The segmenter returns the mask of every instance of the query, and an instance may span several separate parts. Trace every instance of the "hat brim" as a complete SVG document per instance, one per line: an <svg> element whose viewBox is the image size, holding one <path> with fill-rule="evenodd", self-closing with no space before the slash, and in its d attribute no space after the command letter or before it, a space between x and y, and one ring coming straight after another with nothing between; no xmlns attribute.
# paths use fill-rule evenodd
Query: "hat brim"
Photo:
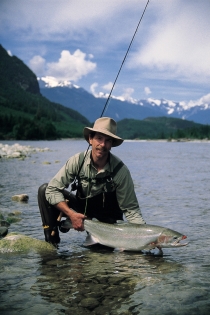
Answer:
<svg viewBox="0 0 210 315"><path fill-rule="evenodd" d="M121 138L106 130L98 128L93 128L85 127L83 132L85 140L89 143L89 134L92 132L97 132L110 136L113 140L112 147L115 147L121 145L124 140L124 139Z"/></svg>

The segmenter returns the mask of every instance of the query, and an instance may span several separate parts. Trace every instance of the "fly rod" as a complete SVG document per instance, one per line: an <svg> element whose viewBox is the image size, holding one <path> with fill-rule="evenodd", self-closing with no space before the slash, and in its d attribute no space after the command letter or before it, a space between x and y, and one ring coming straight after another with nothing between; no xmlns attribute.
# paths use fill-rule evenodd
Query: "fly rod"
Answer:
<svg viewBox="0 0 210 315"><path fill-rule="evenodd" d="M130 50L136 35L142 20L148 6L150 0L148 0L146 4L142 14L140 18L134 33L126 52L119 69L113 84L107 99L106 101L100 117L100 118L103 116L108 105L113 91L119 76L122 69L127 58L128 54ZM90 146L90 143L84 155L84 156L83 160L80 166L77 174L71 186L71 191L75 191L77 188L77 182L76 184L77 178L78 178L83 165L87 154ZM57 220L59 225L59 223L61 220L62 216L62 212L60 212L60 214ZM55 235L53 234L56 232L52 231L51 235Z"/></svg>

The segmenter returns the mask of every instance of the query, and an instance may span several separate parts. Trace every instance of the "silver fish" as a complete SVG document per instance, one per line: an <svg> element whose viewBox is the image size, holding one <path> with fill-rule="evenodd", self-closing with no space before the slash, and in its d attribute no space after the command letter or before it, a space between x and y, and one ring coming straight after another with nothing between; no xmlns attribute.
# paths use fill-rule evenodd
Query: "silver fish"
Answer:
<svg viewBox="0 0 210 315"><path fill-rule="evenodd" d="M124 221L119 221L115 224L110 224L101 222L95 219L92 220L86 219L84 221L84 227L88 234L83 246L90 246L96 244L100 244L108 246L112 248L117 248L121 250L137 251L146 250L150 250L156 248L158 248L161 252L161 248L168 248L185 246L189 243L182 242L188 237L178 232L161 226L145 224L134 224L128 223ZM72 228L71 220L67 219L61 222L60 231L65 232Z"/></svg>
<svg viewBox="0 0 210 315"><path fill-rule="evenodd" d="M189 244L181 242L188 237L176 231L163 227L155 225L141 224L131 224L123 221L119 223L113 224L108 224L93 220L84 219L84 227L88 234L87 238L83 246L89 246L97 243L108 246L113 248L117 248L123 250L133 251L150 250L156 248L160 250L161 248L180 247Z"/></svg>

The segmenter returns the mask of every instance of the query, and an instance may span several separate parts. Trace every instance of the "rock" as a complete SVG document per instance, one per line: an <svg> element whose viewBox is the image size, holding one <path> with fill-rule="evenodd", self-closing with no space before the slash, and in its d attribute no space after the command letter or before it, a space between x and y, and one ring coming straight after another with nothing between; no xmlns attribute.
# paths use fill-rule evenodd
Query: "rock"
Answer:
<svg viewBox="0 0 210 315"><path fill-rule="evenodd" d="M8 228L5 226L0 226L0 239L5 236L6 236L8 232Z"/></svg>
<svg viewBox="0 0 210 315"><path fill-rule="evenodd" d="M34 148L30 146L23 146L17 143L16 143L12 145L5 144L5 145L0 143L0 158L13 158L24 159L25 157L30 156L31 153L43 152L50 151L48 148Z"/></svg>
<svg viewBox="0 0 210 315"><path fill-rule="evenodd" d="M12 196L12 200L15 201L22 201L27 202L29 198L30 197L26 194L19 194L21 195L16 195Z"/></svg>
<svg viewBox="0 0 210 315"><path fill-rule="evenodd" d="M85 308L92 309L96 308L99 304L99 301L97 299L93 298L86 298L82 300L80 304L81 304L81 306Z"/></svg>
<svg viewBox="0 0 210 315"><path fill-rule="evenodd" d="M42 164L48 165L52 163L48 161L44 161Z"/></svg>
<svg viewBox="0 0 210 315"><path fill-rule="evenodd" d="M7 220L7 221L9 224L9 225L13 223L15 223L21 221L21 218L14 216L12 216L8 215Z"/></svg>
<svg viewBox="0 0 210 315"><path fill-rule="evenodd" d="M27 252L31 251L40 252L46 252L55 251L56 249L53 245L44 241L33 238L25 235L14 233L9 233L8 235L1 240L0 241L0 252L2 253L17 252Z"/></svg>
<svg viewBox="0 0 210 315"><path fill-rule="evenodd" d="M11 226L10 225L10 223L6 220L1 220L0 218L0 226L7 227Z"/></svg>

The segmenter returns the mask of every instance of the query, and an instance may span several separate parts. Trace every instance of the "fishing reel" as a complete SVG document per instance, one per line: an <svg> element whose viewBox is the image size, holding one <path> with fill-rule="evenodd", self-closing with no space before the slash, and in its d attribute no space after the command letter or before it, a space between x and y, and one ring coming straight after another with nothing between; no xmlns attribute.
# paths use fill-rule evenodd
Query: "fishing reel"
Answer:
<svg viewBox="0 0 210 315"><path fill-rule="evenodd" d="M67 219L65 220L60 221L59 226L59 230L63 233L67 233L70 229L71 228L69 222L68 221L70 220Z"/></svg>

